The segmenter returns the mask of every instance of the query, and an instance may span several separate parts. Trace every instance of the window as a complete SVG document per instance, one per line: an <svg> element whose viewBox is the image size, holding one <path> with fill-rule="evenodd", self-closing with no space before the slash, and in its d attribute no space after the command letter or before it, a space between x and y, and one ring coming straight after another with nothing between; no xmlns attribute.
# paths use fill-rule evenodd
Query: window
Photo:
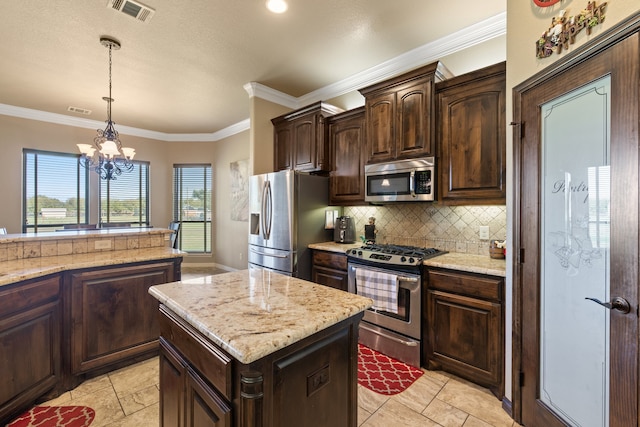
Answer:
<svg viewBox="0 0 640 427"><path fill-rule="evenodd" d="M178 248L189 253L211 253L211 202L212 198L211 165L196 164L186 165L174 165L173 212L173 220L181 224L178 239Z"/></svg>
<svg viewBox="0 0 640 427"><path fill-rule="evenodd" d="M23 233L32 233L62 229L65 224L88 224L88 171L78 163L79 155L28 149L23 149Z"/></svg>
<svg viewBox="0 0 640 427"><path fill-rule="evenodd" d="M101 227L116 226L135 226L144 227L149 225L149 162L133 161L134 168L132 172L124 173L113 180L100 180L100 219Z"/></svg>

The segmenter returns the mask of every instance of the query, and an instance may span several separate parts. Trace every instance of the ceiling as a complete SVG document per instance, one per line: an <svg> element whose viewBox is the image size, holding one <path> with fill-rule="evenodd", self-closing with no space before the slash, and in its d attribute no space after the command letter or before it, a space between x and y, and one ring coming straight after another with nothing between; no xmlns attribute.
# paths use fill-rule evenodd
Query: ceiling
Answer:
<svg viewBox="0 0 640 427"><path fill-rule="evenodd" d="M430 46L479 23L487 22L506 11L506 0L471 1L467 0L288 0L289 10L280 16L269 12L263 0L143 0L156 13L145 23L107 6L109 0L17 0L3 3L0 18L0 105L28 109L103 122L106 118L106 103L101 98L108 95L108 49L100 44L100 36L110 36L121 42L121 49L113 52L113 120L117 125L170 134L212 134L239 123L249 118L250 100L244 85L253 82L303 101L315 102L314 96L334 97L356 89L377 76L386 77L380 64L392 64L415 49L424 57ZM70 106L93 111L90 115L68 112ZM461 48L453 43L447 50Z"/></svg>

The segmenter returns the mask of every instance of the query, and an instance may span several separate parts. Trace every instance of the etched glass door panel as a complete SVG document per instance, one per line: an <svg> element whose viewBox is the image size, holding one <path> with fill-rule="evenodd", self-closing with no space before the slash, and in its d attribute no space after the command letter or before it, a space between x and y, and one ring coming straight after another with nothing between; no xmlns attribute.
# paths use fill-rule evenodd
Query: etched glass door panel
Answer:
<svg viewBox="0 0 640 427"><path fill-rule="evenodd" d="M540 371L540 398L548 407L568 424L574 426L609 426L609 311L586 297L609 302L610 196L610 78L607 76L546 103L541 106L541 141L542 147L541 212Z"/></svg>

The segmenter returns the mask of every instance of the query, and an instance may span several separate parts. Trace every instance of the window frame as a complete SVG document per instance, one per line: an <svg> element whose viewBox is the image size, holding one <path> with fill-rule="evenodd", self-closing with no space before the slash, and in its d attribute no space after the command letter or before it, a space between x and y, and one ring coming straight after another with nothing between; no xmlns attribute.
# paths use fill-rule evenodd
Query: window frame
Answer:
<svg viewBox="0 0 640 427"><path fill-rule="evenodd" d="M90 204L89 175L89 171L81 165L79 161L80 155L76 154L28 148L23 148L22 195L22 223L21 227L23 233L34 233L52 231L63 228L65 224L80 224L85 225L89 224L90 213L89 208ZM44 226L39 224L38 205L38 155L71 158L76 158L76 185L75 192L77 201L81 201L81 178L84 182L84 218L82 218L81 209L76 209L76 223L63 222L59 223L48 223ZM31 225L27 224L28 201L29 197L27 193L30 178L33 178L33 186L35 194L34 207L34 223ZM28 156L34 154L33 177L28 176ZM42 227L45 230L37 230Z"/></svg>
<svg viewBox="0 0 640 427"><path fill-rule="evenodd" d="M213 166L209 163L182 163L173 165L172 194L172 221L180 223L180 231L178 237L177 248L190 254L199 255L211 255L213 252L213 239L212 235L213 231L213 202L215 198L213 191ZM182 214L184 211L183 202L185 198L183 195L184 190L182 186L184 183L182 176L183 169L195 169L201 168L203 173L204 211L203 219L199 220L186 220ZM202 251L187 250L183 244L185 235L188 233L187 226L194 224L203 224L204 229L202 235ZM207 202L207 191L210 191L210 195ZM176 175L180 171L180 178ZM209 208L209 216L207 210L207 205Z"/></svg>
<svg viewBox="0 0 640 427"><path fill-rule="evenodd" d="M146 194L144 209L138 209L138 221L111 221L111 216L110 205L111 199L110 188L113 183L121 182L116 179L112 180L105 180L99 179L98 190L98 221L101 228L107 224L116 225L120 223L124 226L128 225L142 228L150 226L150 162L144 161L133 160L131 161L135 166L134 171L126 172L127 176L131 176L135 170L139 170L138 185L138 195L137 199L139 208L142 198L142 193ZM107 206L106 211L106 221L103 221L103 182L106 184L107 190L106 202ZM144 171L145 174L145 181L143 186L141 175ZM142 221L143 211L146 221ZM144 170L140 166L145 166Z"/></svg>

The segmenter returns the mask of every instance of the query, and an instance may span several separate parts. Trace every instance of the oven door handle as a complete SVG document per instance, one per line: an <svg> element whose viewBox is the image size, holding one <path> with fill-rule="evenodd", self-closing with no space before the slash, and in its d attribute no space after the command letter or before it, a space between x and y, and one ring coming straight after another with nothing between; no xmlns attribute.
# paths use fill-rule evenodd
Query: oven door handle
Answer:
<svg viewBox="0 0 640 427"><path fill-rule="evenodd" d="M415 283L419 281L419 279L415 277L412 277L398 276L398 281L402 281L406 282Z"/></svg>
<svg viewBox="0 0 640 427"><path fill-rule="evenodd" d="M393 336L387 335L389 334L384 334L385 338L399 343L406 346L413 347L419 346L417 345L419 344L415 341L409 341L403 340ZM367 327L365 323L361 322L359 326L359 327L375 334L379 334L380 333L376 331L368 327Z"/></svg>

